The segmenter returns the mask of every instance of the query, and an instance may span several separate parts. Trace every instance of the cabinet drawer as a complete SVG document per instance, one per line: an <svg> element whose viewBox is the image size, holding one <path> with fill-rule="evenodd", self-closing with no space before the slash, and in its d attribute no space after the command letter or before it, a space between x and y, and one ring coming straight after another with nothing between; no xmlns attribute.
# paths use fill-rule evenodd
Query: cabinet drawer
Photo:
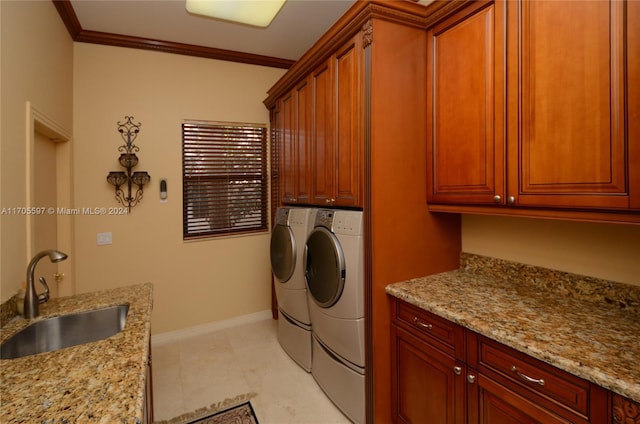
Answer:
<svg viewBox="0 0 640 424"><path fill-rule="evenodd" d="M590 383L582 379L529 356L487 338L480 337L478 341L478 368L484 372L492 371L515 383L519 387L523 387L530 391L562 405L577 413L584 418L589 419Z"/></svg>
<svg viewBox="0 0 640 424"><path fill-rule="evenodd" d="M397 301L396 318L398 322L404 324L414 331L414 334L426 340L430 343L435 343L442 350L455 356L456 349L460 350L464 344L464 330L456 324L427 311L401 301Z"/></svg>

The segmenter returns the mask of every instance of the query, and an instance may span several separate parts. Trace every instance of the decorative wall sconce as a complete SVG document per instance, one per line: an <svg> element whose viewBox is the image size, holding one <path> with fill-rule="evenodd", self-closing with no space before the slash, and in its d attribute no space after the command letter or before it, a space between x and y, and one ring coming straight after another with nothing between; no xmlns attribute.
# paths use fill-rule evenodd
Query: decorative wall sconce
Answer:
<svg viewBox="0 0 640 424"><path fill-rule="evenodd" d="M150 175L144 171L136 171L132 173L132 169L138 164L138 158L135 152L139 152L139 147L133 143L140 130L141 123L135 124L132 121L134 116L125 116L126 121L124 123L118 122L118 130L126 144L118 147L118 151L120 151L119 163L125 168L126 172L120 171L110 171L107 177L107 181L115 187L116 199L130 210L142 199L143 191L143 186L150 181ZM134 194L132 191L132 184L138 186ZM121 187L126 184L126 193Z"/></svg>

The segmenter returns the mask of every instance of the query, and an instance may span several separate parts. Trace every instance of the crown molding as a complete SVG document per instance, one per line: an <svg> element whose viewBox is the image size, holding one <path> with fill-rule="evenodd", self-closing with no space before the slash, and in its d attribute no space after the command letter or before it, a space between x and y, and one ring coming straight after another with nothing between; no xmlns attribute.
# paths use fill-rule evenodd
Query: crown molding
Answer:
<svg viewBox="0 0 640 424"><path fill-rule="evenodd" d="M73 41L140 49L220 60L285 69L288 69L296 62L292 60L246 53L234 51L200 46L132 36L87 30L83 29L76 15L70 0L52 0Z"/></svg>

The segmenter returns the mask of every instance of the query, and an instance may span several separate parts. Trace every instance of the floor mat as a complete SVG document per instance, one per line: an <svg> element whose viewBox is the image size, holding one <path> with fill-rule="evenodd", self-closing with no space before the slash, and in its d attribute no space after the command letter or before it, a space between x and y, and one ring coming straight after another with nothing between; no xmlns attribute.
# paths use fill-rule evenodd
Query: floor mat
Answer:
<svg viewBox="0 0 640 424"><path fill-rule="evenodd" d="M256 395L254 392L246 395L240 395L212 405L207 408L201 408L195 411L167 420L154 422L154 424L259 424L252 406L248 399Z"/></svg>

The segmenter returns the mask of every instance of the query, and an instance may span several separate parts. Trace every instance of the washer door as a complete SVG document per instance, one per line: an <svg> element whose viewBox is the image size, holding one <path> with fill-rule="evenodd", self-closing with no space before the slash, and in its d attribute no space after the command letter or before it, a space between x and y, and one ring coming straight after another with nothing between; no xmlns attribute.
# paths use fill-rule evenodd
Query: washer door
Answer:
<svg viewBox="0 0 640 424"><path fill-rule="evenodd" d="M283 225L275 225L272 232L270 247L270 251L271 265L274 276L282 283L287 282L293 274L296 262L296 250L294 234L290 227Z"/></svg>
<svg viewBox="0 0 640 424"><path fill-rule="evenodd" d="M306 255L306 270L305 275L307 287L313 299L320 307L327 308L335 304L338 300L343 292L346 272L344 255L338 240L333 233L323 227L317 227L312 231L307 240L305 253Z"/></svg>

